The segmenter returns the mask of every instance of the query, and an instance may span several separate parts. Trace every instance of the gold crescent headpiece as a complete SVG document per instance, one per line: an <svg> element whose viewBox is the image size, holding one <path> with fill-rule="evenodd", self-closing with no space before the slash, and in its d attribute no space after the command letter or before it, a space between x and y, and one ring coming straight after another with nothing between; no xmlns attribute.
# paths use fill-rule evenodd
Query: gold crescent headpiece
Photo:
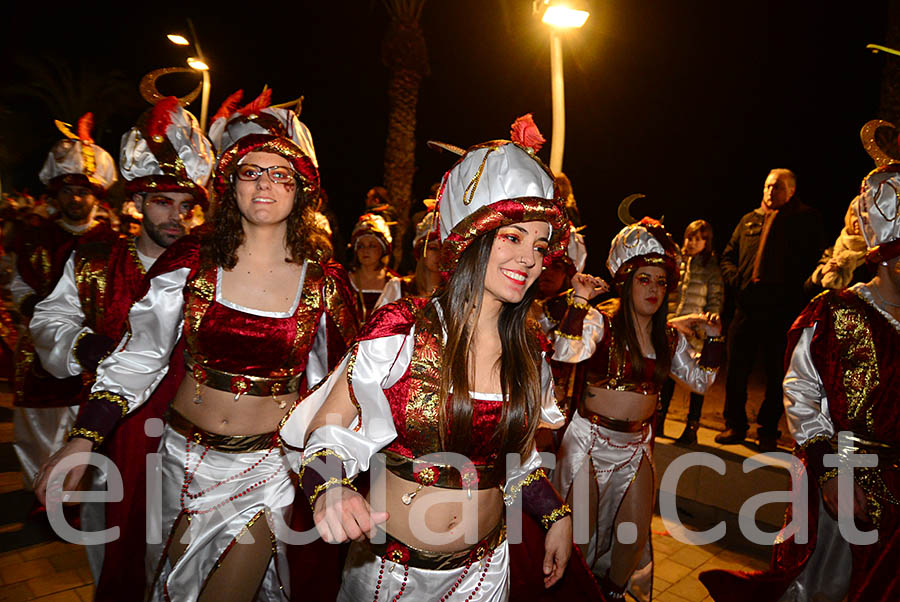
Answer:
<svg viewBox="0 0 900 602"><path fill-rule="evenodd" d="M289 109L293 110L297 117L299 117L302 111L302 106L305 96L301 96L294 100L283 103L272 105L270 105L270 108L278 108Z"/></svg>
<svg viewBox="0 0 900 602"><path fill-rule="evenodd" d="M896 159L884 151L878 144L875 137L876 131L882 127L897 128L894 124L884 120L871 120L862 127L860 131L860 137L865 150L874 161L877 167L900 162L900 160Z"/></svg>
<svg viewBox="0 0 900 602"><path fill-rule="evenodd" d="M626 226L636 223L638 220L631 215L630 208L633 202L641 198L645 198L645 194L635 193L637 194L632 194L626 197L620 202L617 213L619 220Z"/></svg>
<svg viewBox="0 0 900 602"><path fill-rule="evenodd" d="M198 73L194 69L178 67L171 67L167 68L163 68L152 71L145 75L140 82L139 89L142 96L147 102L153 105L166 96L159 92L156 85L156 80L161 77L173 73ZM182 97L178 98L179 104L184 107L193 102L199 95L202 89L202 80L190 93Z"/></svg>

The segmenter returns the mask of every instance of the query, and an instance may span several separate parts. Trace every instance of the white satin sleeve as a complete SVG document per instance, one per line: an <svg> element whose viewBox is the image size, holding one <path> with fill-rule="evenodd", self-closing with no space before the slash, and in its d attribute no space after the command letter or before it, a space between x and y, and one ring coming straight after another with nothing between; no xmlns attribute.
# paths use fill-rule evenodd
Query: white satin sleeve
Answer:
<svg viewBox="0 0 900 602"><path fill-rule="evenodd" d="M327 447L342 458L347 477L352 478L369 468L371 458L397 436L390 407L384 392L403 377L411 361L414 339L412 330L407 334L394 335L368 340L358 341L322 385L294 407L280 430L281 439L291 448L302 448L305 456ZM308 427L351 361L353 365L348 374L350 392L359 404L359 413L349 425L329 423L318 428L307 437ZM296 455L292 455L292 469L299 470Z"/></svg>
<svg viewBox="0 0 900 602"><path fill-rule="evenodd" d="M181 336L184 302L183 291L190 269L186 267L156 276L152 279L148 293L133 305L128 315L127 332L111 354L101 362L97 369L97 378L91 392L106 391L126 398L129 413L147 400L167 373L170 354Z"/></svg>
<svg viewBox="0 0 900 602"><path fill-rule="evenodd" d="M717 369L705 368L699 365L699 354L695 354L690 344L682 333L678 331L676 349L671 362L670 374L685 384L688 388L697 393L704 394L715 381L717 374Z"/></svg>
<svg viewBox="0 0 900 602"><path fill-rule="evenodd" d="M535 445L532 449L531 453L525 461L512 469L507 471L506 480L502 487L504 496L504 501L506 505L512 504L515 500L524 480L534 471L542 466L542 458Z"/></svg>
<svg viewBox="0 0 900 602"><path fill-rule="evenodd" d="M545 335L552 341L555 337L555 330L558 326L558 323L551 319L547 314L543 307L541 307L537 321Z"/></svg>
<svg viewBox="0 0 900 602"><path fill-rule="evenodd" d="M569 363L578 363L591 357L595 351L598 343L603 339L606 325L606 318L592 306L586 313L583 323L581 339L571 338L559 332L555 333L553 344L554 351L553 360Z"/></svg>
<svg viewBox="0 0 900 602"><path fill-rule="evenodd" d="M382 292L375 305L375 310L383 306L398 300L402 297L401 279L392 276L385 285Z"/></svg>
<svg viewBox="0 0 900 602"><path fill-rule="evenodd" d="M564 425L565 417L557 405L554 389L554 385L551 368L544 354L542 354L541 365L541 420L545 425L554 430Z"/></svg>
<svg viewBox="0 0 900 602"><path fill-rule="evenodd" d="M327 312L323 311L318 322L316 334L308 357L305 371L308 387L312 388L318 384L328 373L328 352L327 339L326 316Z"/></svg>
<svg viewBox="0 0 900 602"><path fill-rule="evenodd" d="M15 264L13 264L13 277L9 286L10 295L17 308L26 296L35 292L22 278L15 268Z"/></svg>
<svg viewBox="0 0 900 602"><path fill-rule="evenodd" d="M792 436L798 445L802 445L814 437L819 436L832 437L835 433L835 428L830 416L824 385L812 359L810 348L815 326L811 326L804 329L793 351L783 383L784 401L787 423Z"/></svg>
<svg viewBox="0 0 900 602"><path fill-rule="evenodd" d="M85 317L81 305L74 273L74 251L67 260L61 277L53 291L35 306L34 313L29 326L35 349L44 368L55 378L64 378L80 374L83 370L73 354L75 343L83 332L92 333L91 329L83 325Z"/></svg>

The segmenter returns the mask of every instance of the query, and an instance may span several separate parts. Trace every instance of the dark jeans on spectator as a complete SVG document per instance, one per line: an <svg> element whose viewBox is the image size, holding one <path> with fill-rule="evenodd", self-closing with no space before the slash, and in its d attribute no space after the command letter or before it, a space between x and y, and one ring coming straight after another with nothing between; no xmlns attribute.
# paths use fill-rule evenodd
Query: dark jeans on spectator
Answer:
<svg viewBox="0 0 900 602"><path fill-rule="evenodd" d="M674 379L670 378L662 385L659 396L658 411L659 419L664 420L669 408L670 402L673 396L676 383ZM690 391L690 403L689 407L688 420L699 421L701 416L704 395Z"/></svg>
<svg viewBox="0 0 900 602"><path fill-rule="evenodd" d="M762 353L766 379L765 396L757 416L758 434L777 437L779 433L777 426L784 411L782 385L784 374L784 357L786 346L786 334L793 318L777 311L748 311L738 308L728 330L727 348L728 352L727 364L726 396L724 410L726 426L737 431L747 432L749 426L746 411L748 381L759 349Z"/></svg>

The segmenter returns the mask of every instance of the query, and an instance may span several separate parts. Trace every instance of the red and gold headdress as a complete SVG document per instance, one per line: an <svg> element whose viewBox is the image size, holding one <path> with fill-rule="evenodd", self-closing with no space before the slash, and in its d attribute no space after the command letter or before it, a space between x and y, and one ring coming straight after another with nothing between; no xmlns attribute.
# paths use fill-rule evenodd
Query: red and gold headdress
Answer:
<svg viewBox="0 0 900 602"><path fill-rule="evenodd" d="M87 112L78 122L76 132L72 131L70 125L57 120L55 124L65 137L53 146L39 174L40 180L54 193L64 185L81 185L92 188L97 196L103 196L117 178L114 160L106 151L94 143L91 133L93 125L93 113Z"/></svg>
<svg viewBox="0 0 900 602"><path fill-rule="evenodd" d="M446 273L453 272L460 256L472 241L480 235L508 224L532 221L547 221L551 227L550 249L543 262L548 265L557 257L565 254L569 233L568 221L562 201L556 198L554 179L550 170L535 154L543 140L533 123L526 124L521 117L513 126L514 139L489 141L469 148L443 178L437 202L442 243L442 270ZM455 148L448 145L437 145L450 150Z"/></svg>
<svg viewBox="0 0 900 602"><path fill-rule="evenodd" d="M211 176L214 159L211 143L203 133L195 117L184 108L175 96L158 98L154 106L143 114L135 125L123 136L120 154L120 168L129 194L152 191L169 192L185 192L191 194L198 203L205 207L208 203L207 185Z"/></svg>
<svg viewBox="0 0 900 602"><path fill-rule="evenodd" d="M862 235L869 249L866 256L868 261L873 263L887 261L900 255L900 159L895 158L879 145L875 136L877 130L882 127L896 128L893 124L880 120L874 120L867 123L860 132L861 139L866 150L878 166L863 179L860 192L854 203L859 221ZM900 139L893 139L893 153L899 155Z"/></svg>

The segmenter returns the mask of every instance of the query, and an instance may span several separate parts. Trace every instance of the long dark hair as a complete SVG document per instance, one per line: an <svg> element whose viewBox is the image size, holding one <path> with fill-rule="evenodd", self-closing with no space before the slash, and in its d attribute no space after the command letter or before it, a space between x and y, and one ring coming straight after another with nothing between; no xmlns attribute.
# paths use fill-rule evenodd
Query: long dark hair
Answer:
<svg viewBox="0 0 900 602"><path fill-rule="evenodd" d="M235 185L231 184L224 194L213 200L212 209L211 227L206 229L202 237L201 251L203 259L225 269L233 269L237 261L237 250L245 239L241 215L236 198ZM296 188L294 204L287 218L286 245L290 254L290 262L300 264L306 259L323 261L331 257L332 249L327 233L316 225L310 201L299 184Z"/></svg>
<svg viewBox="0 0 900 602"><path fill-rule="evenodd" d="M486 269L496 233L496 229L477 237L461 255L456 269L448 282L434 294L434 298L441 309L446 336L442 357L440 391L442 402L440 412L440 437L443 450L466 454L472 446L473 405L469 395L473 382L471 349L475 323L482 306ZM501 310L497 327L502 350L499 358L501 391L504 399L500 419L492 441L499 446L498 461L508 453L519 453L524 460L539 424L541 401L540 381L541 349L538 339L526 324L528 312L537 290L536 281L527 291L522 301L516 304L506 303ZM423 327L440 330L442 323L434 304L427 304L421 319ZM495 470L505 469L502 461L495 463Z"/></svg>
<svg viewBox="0 0 900 602"><path fill-rule="evenodd" d="M618 310L613 312L611 326L616 346L615 350L621 366L627 352L630 356L633 374L637 377L644 372L644 359L637 336L637 326L632 299L635 270L630 273L622 286ZM671 358L667 333L667 308L664 301L651 318L651 340L656 356L653 380L661 386L668 377L671 365Z"/></svg>

